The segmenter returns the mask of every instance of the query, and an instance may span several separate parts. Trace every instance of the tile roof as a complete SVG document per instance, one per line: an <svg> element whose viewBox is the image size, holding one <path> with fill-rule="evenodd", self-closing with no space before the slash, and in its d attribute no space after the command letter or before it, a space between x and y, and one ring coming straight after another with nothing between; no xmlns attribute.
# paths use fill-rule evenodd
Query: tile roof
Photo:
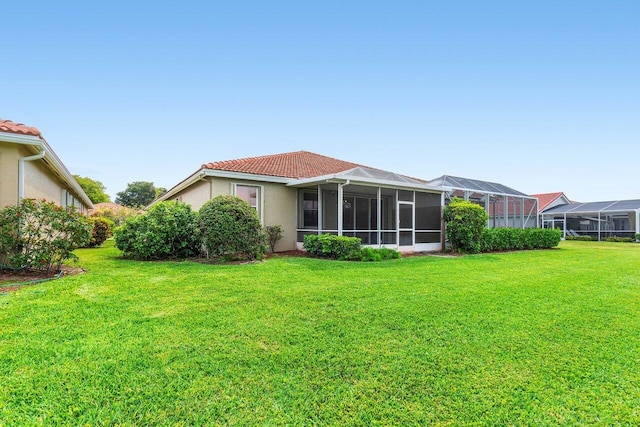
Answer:
<svg viewBox="0 0 640 427"><path fill-rule="evenodd" d="M42 138L42 134L38 129L34 127L30 127L20 123L16 123L10 120L2 119L0 117L0 132L4 132L18 134L33 136L37 137Z"/></svg>
<svg viewBox="0 0 640 427"><path fill-rule="evenodd" d="M363 165L361 165L305 151L293 152L231 160L203 164L202 169L208 169L271 176L300 179L301 178L310 178L343 172Z"/></svg>
<svg viewBox="0 0 640 427"><path fill-rule="evenodd" d="M556 192L552 193L533 194L532 197L538 198L538 210L541 211L545 210L549 205L559 198L565 194L562 192Z"/></svg>

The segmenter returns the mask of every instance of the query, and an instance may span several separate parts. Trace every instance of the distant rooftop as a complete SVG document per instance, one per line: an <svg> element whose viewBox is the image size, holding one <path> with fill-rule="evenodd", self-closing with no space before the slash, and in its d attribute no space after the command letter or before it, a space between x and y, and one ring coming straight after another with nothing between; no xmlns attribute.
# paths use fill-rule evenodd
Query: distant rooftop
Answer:
<svg viewBox="0 0 640 427"><path fill-rule="evenodd" d="M549 209L544 212L545 215L549 214L580 213L584 213L613 212L640 210L640 199L635 199L633 200L607 201L600 202L578 203L574 203L562 205Z"/></svg>
<svg viewBox="0 0 640 427"><path fill-rule="evenodd" d="M530 196L514 189L498 183L483 181L472 179L447 175L443 175L428 182L429 186L440 187L448 187L453 189L478 192L483 193L488 193L500 195L504 195L526 197L530 197Z"/></svg>

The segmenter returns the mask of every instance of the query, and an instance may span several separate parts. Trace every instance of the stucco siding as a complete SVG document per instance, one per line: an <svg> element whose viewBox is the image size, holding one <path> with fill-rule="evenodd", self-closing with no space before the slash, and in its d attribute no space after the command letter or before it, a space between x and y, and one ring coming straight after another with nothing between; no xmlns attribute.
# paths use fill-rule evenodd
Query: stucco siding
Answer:
<svg viewBox="0 0 640 427"><path fill-rule="evenodd" d="M0 208L10 205L16 205L18 198L18 163L19 153L16 145L14 144L4 143L0 142Z"/></svg>
<svg viewBox="0 0 640 427"><path fill-rule="evenodd" d="M80 201L78 196L70 193L67 201L63 199L63 190L70 191L61 180L47 168L43 160L24 162L24 198L45 199L58 205L74 204L81 212L87 212L87 207ZM33 154L23 146L9 143L0 143L0 207L16 204L18 200L19 159Z"/></svg>
<svg viewBox="0 0 640 427"><path fill-rule="evenodd" d="M233 195L233 184L242 185L259 186L261 190L263 225L281 225L284 230L283 237L275 247L278 252L296 249L296 204L297 190L281 184L255 181L248 181L226 178L210 177L205 180L199 181L173 196L171 200L177 200L188 204L196 211L210 199L219 195Z"/></svg>

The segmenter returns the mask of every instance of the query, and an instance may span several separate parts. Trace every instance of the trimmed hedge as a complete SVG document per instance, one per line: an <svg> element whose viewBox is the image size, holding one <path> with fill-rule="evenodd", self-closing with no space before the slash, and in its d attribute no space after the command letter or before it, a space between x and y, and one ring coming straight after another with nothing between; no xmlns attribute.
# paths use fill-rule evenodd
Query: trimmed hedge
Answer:
<svg viewBox="0 0 640 427"><path fill-rule="evenodd" d="M479 242L482 252L540 249L547 249L555 247L560 243L562 236L562 231L555 229L545 229L529 228L525 229L505 228L497 228L495 229L485 229Z"/></svg>
<svg viewBox="0 0 640 427"><path fill-rule="evenodd" d="M312 255L318 257L343 260L348 258L352 253L360 251L361 245L361 239L356 237L339 236L328 234L320 235L304 235L303 248Z"/></svg>
<svg viewBox="0 0 640 427"><path fill-rule="evenodd" d="M607 237L605 240L605 241L610 242L621 242L630 243L635 242L635 239L630 237L623 237L613 236L611 237Z"/></svg>
<svg viewBox="0 0 640 427"><path fill-rule="evenodd" d="M364 247L357 251L353 252L344 259L350 261L374 262L392 259L397 259L401 258L401 253L393 249L385 248L378 248Z"/></svg>
<svg viewBox="0 0 640 427"><path fill-rule="evenodd" d="M590 236L567 236L566 235L565 240L585 241L597 241L597 238L594 238Z"/></svg>

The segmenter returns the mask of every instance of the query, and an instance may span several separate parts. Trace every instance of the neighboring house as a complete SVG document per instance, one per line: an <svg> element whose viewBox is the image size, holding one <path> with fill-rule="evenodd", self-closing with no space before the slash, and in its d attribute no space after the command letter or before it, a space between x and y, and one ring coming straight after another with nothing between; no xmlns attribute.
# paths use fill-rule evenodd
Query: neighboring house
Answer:
<svg viewBox="0 0 640 427"><path fill-rule="evenodd" d="M294 152L203 164L200 169L153 202L172 200L188 203L196 210L209 200L219 195L235 195L247 201L257 212L263 225L282 225L285 234L276 247L277 251L301 249L304 235L326 233L360 237L363 245L392 247L404 251L441 251L443 243L441 213L443 202L442 189L436 188L421 180L305 151Z"/></svg>
<svg viewBox="0 0 640 427"><path fill-rule="evenodd" d="M27 126L7 120L0 119L0 208L10 205L16 205L22 198L45 199L63 207L74 206L81 212L86 214L93 205L88 197L45 140L37 128Z"/></svg>
<svg viewBox="0 0 640 427"><path fill-rule="evenodd" d="M533 194L532 197L538 198L538 212L541 213L548 209L552 208L556 206L567 204L571 203L571 200L562 192L557 192L553 193L549 193Z"/></svg>
<svg viewBox="0 0 640 427"><path fill-rule="evenodd" d="M640 200L607 201L584 203L574 203L562 204L548 208L540 214L543 228L557 228L562 230L564 236L588 236L598 240L602 240L608 237L620 237L635 238L636 234L640 234Z"/></svg>
<svg viewBox="0 0 640 427"><path fill-rule="evenodd" d="M538 211L536 198L499 183L446 175L430 180L429 184L443 189L445 196L445 204L449 204L455 197L470 201L484 207L488 215L487 228L505 227L522 228L534 228L538 226L537 217Z"/></svg>

